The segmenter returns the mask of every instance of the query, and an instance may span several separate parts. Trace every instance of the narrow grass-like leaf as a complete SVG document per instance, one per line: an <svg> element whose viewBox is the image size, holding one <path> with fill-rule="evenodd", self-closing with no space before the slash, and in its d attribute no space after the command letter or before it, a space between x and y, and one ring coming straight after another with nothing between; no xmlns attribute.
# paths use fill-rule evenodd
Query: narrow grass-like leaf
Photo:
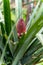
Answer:
<svg viewBox="0 0 43 65"><path fill-rule="evenodd" d="M33 55L37 57L40 53L41 56L43 53L43 47L41 48L39 48Z"/></svg>
<svg viewBox="0 0 43 65"><path fill-rule="evenodd" d="M27 64L31 65L35 64L34 65L38 62L39 62L39 61L43 56L43 55L39 55L41 56L37 56L36 58L32 58L30 62Z"/></svg>
<svg viewBox="0 0 43 65"><path fill-rule="evenodd" d="M35 8L29 21L27 24L27 30L31 24L31 22L34 17L34 15L35 15L37 10L39 6L41 1L39 0L37 6Z"/></svg>
<svg viewBox="0 0 43 65"><path fill-rule="evenodd" d="M6 34L5 33L5 30L4 25L5 24L1 23L1 27L2 35Z"/></svg>
<svg viewBox="0 0 43 65"><path fill-rule="evenodd" d="M10 5L9 0L3 0L4 14L5 24L5 26L7 35L9 35L9 34L11 30L11 18L10 9Z"/></svg>
<svg viewBox="0 0 43 65"><path fill-rule="evenodd" d="M16 12L16 16L18 19L18 17L21 13L20 19L22 16L22 0L15 0L16 8L15 7Z"/></svg>
<svg viewBox="0 0 43 65"><path fill-rule="evenodd" d="M40 48L41 47L43 46L38 42L38 40L37 40L35 41L34 41L28 50L26 54L25 52L25 54L21 60L22 64L26 64L29 60L34 52Z"/></svg>

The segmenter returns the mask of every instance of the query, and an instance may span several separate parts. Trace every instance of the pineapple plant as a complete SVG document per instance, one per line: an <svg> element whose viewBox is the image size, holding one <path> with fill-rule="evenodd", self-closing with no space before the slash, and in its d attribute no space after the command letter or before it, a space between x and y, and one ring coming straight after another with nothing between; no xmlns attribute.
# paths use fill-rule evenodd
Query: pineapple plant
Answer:
<svg viewBox="0 0 43 65"><path fill-rule="evenodd" d="M11 16L10 5L9 0L3 0L3 4L4 16L4 25L1 21L0 24L0 31L1 29L0 36L0 65L37 65L37 63L38 63L42 60L39 60L43 58L43 40L42 42L43 39L43 37L42 37L43 35L43 29L42 32L40 33L42 36L41 35L41 38L40 39L40 37L38 32L40 32L40 31L43 27L43 4L42 0L38 0L37 3L36 7L35 7L29 20L27 23L26 27L25 24L24 20L21 18L21 14L19 15L15 22L13 20L12 22ZM26 33L26 34L23 33L27 32ZM28 5L27 3L26 5ZM41 39L42 38L42 41Z"/></svg>

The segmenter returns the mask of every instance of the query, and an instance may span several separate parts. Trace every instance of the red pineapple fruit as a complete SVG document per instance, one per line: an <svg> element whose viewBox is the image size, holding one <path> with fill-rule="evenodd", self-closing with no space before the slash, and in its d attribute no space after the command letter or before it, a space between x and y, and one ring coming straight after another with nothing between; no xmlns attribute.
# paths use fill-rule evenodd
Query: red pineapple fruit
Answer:
<svg viewBox="0 0 43 65"><path fill-rule="evenodd" d="M25 23L23 19L20 19L17 24L16 28L17 28L18 37L20 37L22 34L26 32L26 27Z"/></svg>

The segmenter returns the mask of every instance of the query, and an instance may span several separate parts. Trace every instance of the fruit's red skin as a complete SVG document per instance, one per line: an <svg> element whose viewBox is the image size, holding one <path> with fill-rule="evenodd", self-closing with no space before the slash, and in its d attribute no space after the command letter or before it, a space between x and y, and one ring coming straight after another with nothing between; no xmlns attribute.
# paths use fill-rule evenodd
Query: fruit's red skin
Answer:
<svg viewBox="0 0 43 65"><path fill-rule="evenodd" d="M20 19L18 22L16 27L17 29L18 36L19 36L24 33L26 32L26 27L25 23L23 19Z"/></svg>

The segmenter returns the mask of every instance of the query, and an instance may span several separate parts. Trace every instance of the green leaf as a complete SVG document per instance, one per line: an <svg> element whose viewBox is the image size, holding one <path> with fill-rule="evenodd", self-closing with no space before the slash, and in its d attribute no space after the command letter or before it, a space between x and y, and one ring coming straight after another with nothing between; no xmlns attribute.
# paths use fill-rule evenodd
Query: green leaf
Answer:
<svg viewBox="0 0 43 65"><path fill-rule="evenodd" d="M9 0L3 0L4 14L5 24L5 26L7 35L9 35L9 34L11 30L11 18L10 9L10 5Z"/></svg>
<svg viewBox="0 0 43 65"><path fill-rule="evenodd" d="M34 10L33 11L33 12L28 23L27 24L27 30L31 25L32 21L37 11L40 4L40 0L39 0Z"/></svg>
<svg viewBox="0 0 43 65"><path fill-rule="evenodd" d="M31 46L30 46L25 54L21 60L22 65L23 64L26 64L27 63L31 61L32 60L29 61L29 59L33 58L31 57L33 53L39 49L41 46L42 48L42 46L38 40L37 39L33 40L35 39L31 40L33 41ZM30 53L30 51L31 51L31 52Z"/></svg>
<svg viewBox="0 0 43 65"><path fill-rule="evenodd" d="M2 35L6 34L5 33L5 30L4 25L5 24L1 23L1 27Z"/></svg>

